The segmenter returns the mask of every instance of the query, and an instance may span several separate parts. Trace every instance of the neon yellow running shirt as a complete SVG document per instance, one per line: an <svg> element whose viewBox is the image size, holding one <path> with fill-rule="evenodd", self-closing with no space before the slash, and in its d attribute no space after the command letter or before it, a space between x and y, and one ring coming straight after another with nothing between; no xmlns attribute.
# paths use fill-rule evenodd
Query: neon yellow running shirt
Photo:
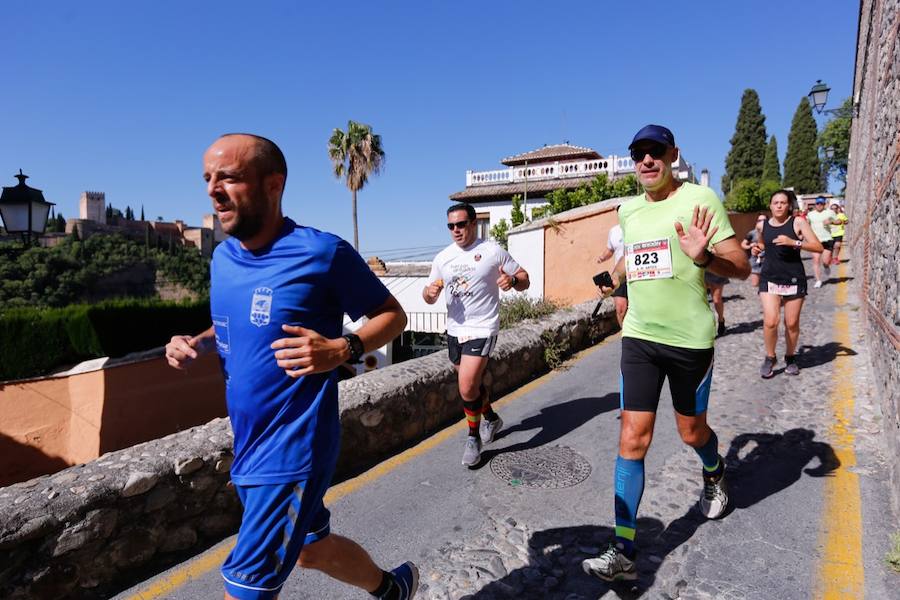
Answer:
<svg viewBox="0 0 900 600"><path fill-rule="evenodd" d="M840 237L844 236L845 231L844 227L848 220L848 217L843 213L837 213L834 218L830 230L832 237Z"/></svg>
<svg viewBox="0 0 900 600"><path fill-rule="evenodd" d="M674 224L678 220L686 231L690 227L694 206L707 207L714 212L711 227L719 227L710 244L735 236L726 212L717 195L707 187L684 182L672 197L652 203L643 194L632 198L621 205L618 213L626 247L629 305L623 325L623 337L631 337L683 348L706 349L713 347L716 327L715 318L707 302L704 273L680 248Z"/></svg>

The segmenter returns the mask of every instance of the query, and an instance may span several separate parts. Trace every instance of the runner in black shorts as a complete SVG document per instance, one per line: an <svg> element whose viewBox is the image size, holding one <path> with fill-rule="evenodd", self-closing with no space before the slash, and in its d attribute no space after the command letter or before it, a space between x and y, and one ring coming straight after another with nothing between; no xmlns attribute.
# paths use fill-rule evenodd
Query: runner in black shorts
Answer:
<svg viewBox="0 0 900 600"><path fill-rule="evenodd" d="M794 192L790 190L778 190L770 200L771 218L764 223L761 239L752 250L755 255L765 250L766 256L760 276L759 294L763 309L765 357L760 369L760 376L767 379L774 375L774 367L777 361L775 351L778 334L778 324L782 306L784 307L785 341L786 345L785 360L785 373L798 376L799 370L795 357L799 334L799 322L800 314L807 291L807 280L800 253L801 249L814 253L822 251L822 246L808 222L791 216L792 208L797 202Z"/></svg>
<svg viewBox="0 0 900 600"><path fill-rule="evenodd" d="M527 272L519 266L506 250L493 241L485 241L477 238L477 223L475 208L467 204L456 204L447 210L447 223L453 242L434 258L428 284L423 290L423 299L429 304L434 304L444 294L448 311L447 329L449 357L457 372L459 390L468 427L468 435L465 441L462 464L468 467L475 467L480 463L482 445L492 442L504 422L491 407L488 390L481 382L499 331L499 291L519 290L524 291L530 284Z"/></svg>
<svg viewBox="0 0 900 600"><path fill-rule="evenodd" d="M644 193L627 200L619 208L619 220L623 231L625 255L613 271L613 287L628 278L629 307L623 324L621 362L621 427L615 471L615 540L598 556L581 562L586 573L607 581L636 579L636 544L637 512L644 486L644 460L653 435L659 399L664 380L668 379L675 411L675 419L681 440L696 451L702 464L703 492L699 501L700 512L708 518L720 518L729 505L724 462L718 451L718 438L706 420L711 382L716 323L707 303L703 273L708 269L719 276L745 279L751 270L745 253L738 244L721 201L709 188L675 180L671 166L680 156L670 129L650 124L639 131L629 147ZM602 293L610 294L613 288L602 288Z"/></svg>

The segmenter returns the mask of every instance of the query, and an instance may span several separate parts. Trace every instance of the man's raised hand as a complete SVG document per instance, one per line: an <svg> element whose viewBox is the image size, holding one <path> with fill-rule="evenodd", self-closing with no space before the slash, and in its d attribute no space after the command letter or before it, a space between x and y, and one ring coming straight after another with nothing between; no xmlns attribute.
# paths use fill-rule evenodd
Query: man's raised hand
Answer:
<svg viewBox="0 0 900 600"><path fill-rule="evenodd" d="M703 259L710 242L718 230L718 227L711 227L712 220L714 215L713 211L706 207L694 206L690 227L686 231L678 220L674 224L681 250L696 263Z"/></svg>

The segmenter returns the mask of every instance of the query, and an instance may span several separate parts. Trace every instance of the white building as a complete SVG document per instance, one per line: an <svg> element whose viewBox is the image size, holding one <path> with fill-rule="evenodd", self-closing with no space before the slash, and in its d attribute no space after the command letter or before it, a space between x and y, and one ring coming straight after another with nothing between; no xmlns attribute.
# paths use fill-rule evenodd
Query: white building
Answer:
<svg viewBox="0 0 900 600"><path fill-rule="evenodd" d="M533 209L546 205L545 195L549 192L561 189L574 190L583 185L588 185L598 174L605 173L611 181L635 172L634 163L629 156L612 155L604 157L591 148L576 146L567 143L548 146L529 152L505 158L500 162L507 168L484 171L466 171L466 188L449 196L451 201L471 203L476 209L478 222L478 236L488 240L490 228L503 219L511 224L512 199L516 194L523 198L523 211L527 220L531 220ZM680 156L673 166L674 175L681 181L695 182L693 167Z"/></svg>

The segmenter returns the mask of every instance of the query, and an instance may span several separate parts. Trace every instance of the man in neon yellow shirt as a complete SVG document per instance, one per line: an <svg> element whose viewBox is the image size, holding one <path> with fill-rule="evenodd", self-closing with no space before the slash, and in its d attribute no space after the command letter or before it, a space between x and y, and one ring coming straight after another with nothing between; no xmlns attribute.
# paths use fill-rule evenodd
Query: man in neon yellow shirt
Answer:
<svg viewBox="0 0 900 600"><path fill-rule="evenodd" d="M836 214L832 221L831 230L833 244L832 257L832 265L836 265L840 264L839 256L845 231L845 226L848 221L847 217L839 203L835 202L831 204L831 210Z"/></svg>
<svg viewBox="0 0 900 600"><path fill-rule="evenodd" d="M728 504L724 462L718 452L718 438L705 419L711 383L716 320L707 303L703 272L707 270L724 277L746 279L751 272L748 260L735 237L722 203L710 188L676 181L671 166L680 155L671 130L658 125L649 125L638 131L629 147L644 193L621 204L618 215L627 252L614 269L614 285L627 278L630 306L623 322L620 401L622 410L619 449L615 471L615 541L597 557L581 562L585 572L607 581L637 579L634 543L637 511L644 485L644 459L652 438L659 398L664 380L668 379L676 415L677 428L683 441L695 449L702 461L703 494L700 499L700 511L709 518L722 517ZM607 295L613 288L601 288Z"/></svg>

